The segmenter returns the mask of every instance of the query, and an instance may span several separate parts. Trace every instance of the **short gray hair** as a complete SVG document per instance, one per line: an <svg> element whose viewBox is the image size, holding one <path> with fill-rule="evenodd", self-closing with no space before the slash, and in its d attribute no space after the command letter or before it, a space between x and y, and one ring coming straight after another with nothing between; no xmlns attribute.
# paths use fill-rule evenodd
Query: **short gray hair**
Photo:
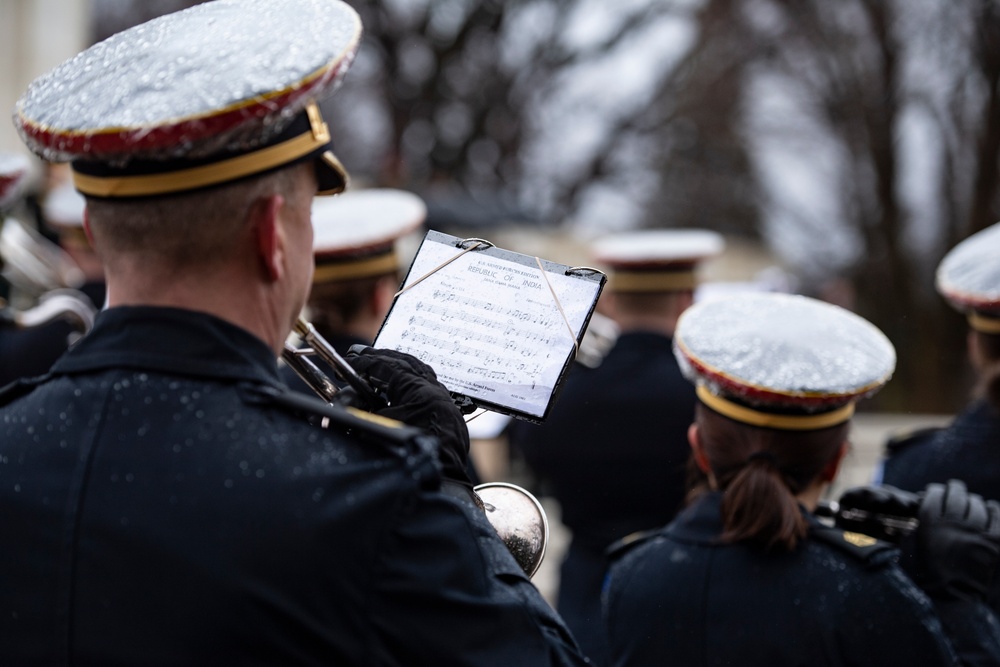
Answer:
<svg viewBox="0 0 1000 667"><path fill-rule="evenodd" d="M178 268L189 267L225 257L236 246L239 236L243 233L250 207L260 198L280 194L288 198L296 194L295 183L305 165L301 164L262 175L200 190L169 195L119 200L87 197L87 205L91 228L99 254L105 264L113 263L117 257L146 258Z"/></svg>

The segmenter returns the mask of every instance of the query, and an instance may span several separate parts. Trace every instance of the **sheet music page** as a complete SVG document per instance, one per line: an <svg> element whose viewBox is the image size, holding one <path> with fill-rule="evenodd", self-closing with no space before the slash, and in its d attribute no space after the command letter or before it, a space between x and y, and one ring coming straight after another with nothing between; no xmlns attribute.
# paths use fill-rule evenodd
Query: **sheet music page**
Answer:
<svg viewBox="0 0 1000 667"><path fill-rule="evenodd" d="M440 381L453 392L539 418L543 417L562 373L575 348L576 341L600 292L601 283L550 271L544 271L536 264L525 264L473 250L465 253L453 244L424 240L407 276L407 280L375 342L375 347L390 348L412 354L433 367Z"/></svg>

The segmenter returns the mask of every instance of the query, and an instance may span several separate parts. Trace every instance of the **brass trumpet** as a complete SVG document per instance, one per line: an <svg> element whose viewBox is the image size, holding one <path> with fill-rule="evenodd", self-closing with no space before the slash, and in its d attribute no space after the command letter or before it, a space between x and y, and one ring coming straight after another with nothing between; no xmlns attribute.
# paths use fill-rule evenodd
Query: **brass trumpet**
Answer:
<svg viewBox="0 0 1000 667"><path fill-rule="evenodd" d="M524 572L530 577L536 573L543 559L549 536L547 517L539 501L525 489L509 483L486 483L475 487L474 492L490 523ZM332 404L341 389L308 358L314 355L320 357L333 369L338 378L357 392L369 405L386 406L386 399L376 392L316 330L312 324L299 317L295 326L295 332L308 347L298 349L286 342L281 355L284 362L323 399Z"/></svg>

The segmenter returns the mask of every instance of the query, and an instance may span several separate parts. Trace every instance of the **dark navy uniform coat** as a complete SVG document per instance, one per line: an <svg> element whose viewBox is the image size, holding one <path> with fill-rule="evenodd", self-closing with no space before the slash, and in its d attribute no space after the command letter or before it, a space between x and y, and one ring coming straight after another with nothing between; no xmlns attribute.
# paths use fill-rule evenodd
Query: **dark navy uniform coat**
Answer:
<svg viewBox="0 0 1000 667"><path fill-rule="evenodd" d="M720 494L705 494L664 529L630 549L612 565L606 592L606 613L614 665L684 665L688 667L736 665L801 666L870 665L874 667L954 665L956 648L971 664L996 665L1000 659L1000 624L985 605L966 603L935 606L895 564L897 551L889 545L824 526L810 516L810 535L794 552L768 553L744 544L721 544Z"/></svg>
<svg viewBox="0 0 1000 667"><path fill-rule="evenodd" d="M549 482L552 495L560 502L562 522L572 531L572 542L561 572L557 607L587 653L600 665L605 646L600 611L600 593L607 563L604 552L609 545L631 533L664 526L681 507L685 491L686 465L690 452L686 432L693 420L696 399L693 385L682 377L668 336L649 332L632 332L621 335L599 367L592 369L577 365L572 370L545 423L539 426L516 422L510 428L511 444L520 449L535 472Z"/></svg>
<svg viewBox="0 0 1000 667"><path fill-rule="evenodd" d="M1000 411L983 399L973 403L946 428L925 430L890 444L887 458L883 464L882 483L913 492L921 491L930 483L943 483L953 478L964 481L969 491L989 499L1000 500ZM990 605L1000 614L1000 577L996 577L991 588Z"/></svg>
<svg viewBox="0 0 1000 667"><path fill-rule="evenodd" d="M524 575L485 519L467 503L441 491L434 441L407 427L378 426L309 397L287 393L279 381L272 350L248 332L207 315L176 309L118 307L99 314L96 328L55 365L48 380L11 386L0 401L0 664L189 665L542 665L583 663L564 625ZM313 408L332 417L327 431L309 424Z"/></svg>
<svg viewBox="0 0 1000 667"><path fill-rule="evenodd" d="M900 441L890 446L882 477L882 482L905 490L922 491L928 483L959 479L964 481L969 491L990 499L1000 500L1000 410L983 400L973 403L946 428L924 431L912 438Z"/></svg>

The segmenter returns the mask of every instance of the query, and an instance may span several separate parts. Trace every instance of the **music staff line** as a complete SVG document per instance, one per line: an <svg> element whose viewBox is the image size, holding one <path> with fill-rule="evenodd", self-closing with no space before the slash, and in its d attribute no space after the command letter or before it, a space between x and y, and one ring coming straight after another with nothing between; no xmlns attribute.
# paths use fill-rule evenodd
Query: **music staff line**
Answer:
<svg viewBox="0 0 1000 667"><path fill-rule="evenodd" d="M461 358L430 352L427 348L414 345L400 344L395 346L395 350L415 355L419 355L422 360L433 368L451 369L455 371L461 371L471 377L480 377L484 379L511 384L525 376L529 378L536 378L541 374L543 369L542 365L537 363L519 362L488 353L483 356L477 355L478 364L469 364ZM498 366L493 368L487 367L494 364Z"/></svg>
<svg viewBox="0 0 1000 667"><path fill-rule="evenodd" d="M540 346L551 346L555 341L555 335L538 331L526 330L510 325L504 325L473 316L459 319L488 328L497 328L506 327L502 334L493 334L469 328L446 324L439 320L414 315L409 318L408 323L416 332L421 329L434 332L434 334L461 338L467 341L474 341L501 348L510 352L519 352L527 357ZM531 348L517 343L531 343ZM404 331L401 335L405 338L409 331ZM516 334L516 338L511 338L511 334Z"/></svg>
<svg viewBox="0 0 1000 667"><path fill-rule="evenodd" d="M440 290L435 290L432 296L434 303L425 303L422 299L416 303L415 310L423 309L428 312L478 323L495 328L499 328L509 326L514 321L533 324L544 328L551 328L562 321L557 318L518 308L509 308L488 301L460 295L455 292ZM469 311L480 311L495 314L497 318L509 317L512 322L504 322L473 314ZM444 305L436 305L451 303L468 308L449 308Z"/></svg>
<svg viewBox="0 0 1000 667"><path fill-rule="evenodd" d="M443 358L450 358L455 359L470 358L488 366L505 368L522 373L535 374L541 371L542 365L531 360L539 356L546 350L533 350L522 346L518 352L518 346L512 341L507 341L503 351L495 352L463 344L458 340L450 340L418 331L412 331L406 330L400 335L403 340L426 349L430 348L447 351L448 356ZM521 358L512 358L502 352L516 353L520 354ZM459 367L454 364L447 364L452 367ZM471 335L467 340L474 339Z"/></svg>

